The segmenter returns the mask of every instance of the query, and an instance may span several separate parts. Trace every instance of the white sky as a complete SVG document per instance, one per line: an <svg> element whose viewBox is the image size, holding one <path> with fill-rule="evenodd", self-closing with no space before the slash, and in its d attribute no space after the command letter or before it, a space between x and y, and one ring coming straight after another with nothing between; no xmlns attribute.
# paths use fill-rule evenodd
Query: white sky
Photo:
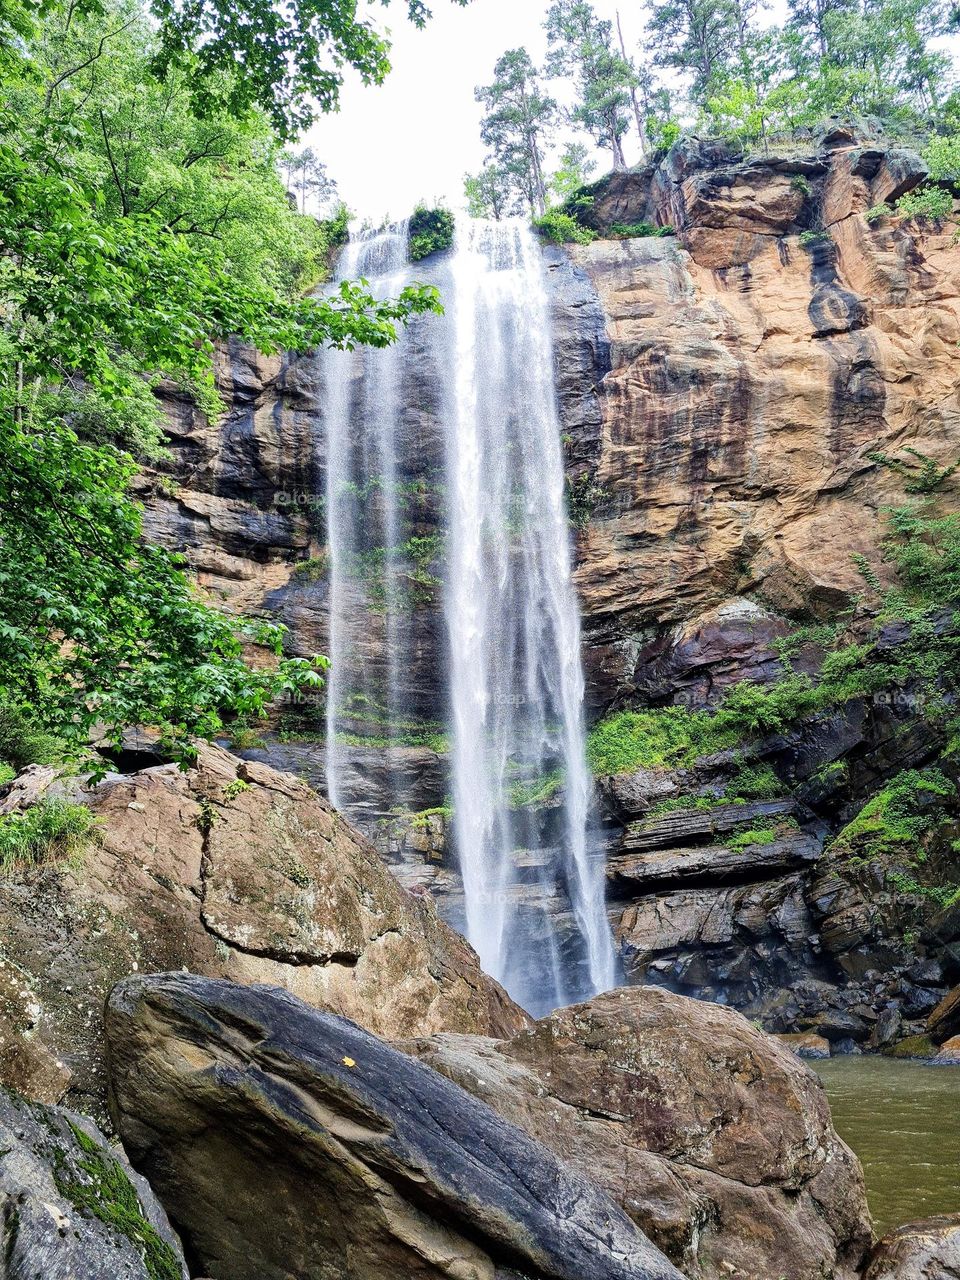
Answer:
<svg viewBox="0 0 960 1280"><path fill-rule="evenodd" d="M506 49L524 45L539 66L547 48L542 26L549 0L472 0L465 8L445 0L432 0L433 17L420 32L406 21L404 0L393 0L383 22L391 29L393 68L382 87L366 87L352 74L343 88L340 113L321 120L303 141L313 147L339 185L341 197L360 218L405 217L421 198L431 205L441 200L456 206L462 204L462 174L480 169L485 154L478 135L481 109L474 99L474 86L491 82L494 63ZM623 0L619 7L628 52L634 52L643 32L638 0ZM594 0L598 14L614 20L617 5L610 0ZM637 139L624 139L628 164L638 158ZM610 168L605 160L599 164L594 177Z"/></svg>
<svg viewBox="0 0 960 1280"><path fill-rule="evenodd" d="M389 8L376 7L375 18L392 32L392 69L382 87L366 87L351 73L343 89L340 113L321 119L303 141L313 147L339 185L340 195L360 220L407 216L418 201L463 206L463 173L478 171L485 157L478 133L481 109L474 99L474 86L491 82L494 62L508 48L525 46L539 66L547 48L542 24L550 0L472 0L465 8L445 0L432 0L433 18L419 31L405 19L405 0L394 0ZM599 15L614 20L618 6L628 53L634 55L644 35L644 4L637 0L593 0ZM764 17L767 23L783 19L787 0L769 0ZM623 140L628 164L640 158L635 129ZM597 152L596 178L610 168L608 152ZM941 43L957 52L960 41L955 37ZM550 83L554 96L564 99L563 86ZM568 126L559 131L561 141L574 136Z"/></svg>

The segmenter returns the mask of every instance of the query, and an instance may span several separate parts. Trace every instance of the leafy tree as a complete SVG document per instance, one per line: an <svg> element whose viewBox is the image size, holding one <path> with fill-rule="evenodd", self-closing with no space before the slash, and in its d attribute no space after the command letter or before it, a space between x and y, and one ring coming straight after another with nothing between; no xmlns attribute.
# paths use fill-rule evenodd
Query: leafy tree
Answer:
<svg viewBox="0 0 960 1280"><path fill-rule="evenodd" d="M663 0L653 5L648 25L650 45L656 50L655 59L658 65L677 69L692 74L692 95L696 103L703 104L715 89L717 80L729 72L735 52L742 46L749 12L733 0Z"/></svg>
<svg viewBox="0 0 960 1280"><path fill-rule="evenodd" d="M464 178L464 191L470 216L477 218L492 218L498 221L514 210L516 195L512 187L510 174L493 162L488 162L478 174L473 175L467 174Z"/></svg>
<svg viewBox="0 0 960 1280"><path fill-rule="evenodd" d="M306 213L308 196L320 207L337 194L337 184L328 174L325 165L321 162L312 148L308 147L298 152L283 152L282 165L285 176L287 193L299 193L299 209L302 214Z"/></svg>
<svg viewBox="0 0 960 1280"><path fill-rule="evenodd" d="M320 681L323 663L282 658L283 628L229 619L200 600L175 555L141 540L141 514L128 489L136 466L129 450L159 447L158 422L149 388L165 377L192 388L207 411L218 410L211 357L216 341L236 336L268 351L389 343L409 314L437 305L434 290L414 287L392 302L376 302L364 287L346 283L329 299L303 297L327 245L324 229L290 209L276 166L279 144L262 112L227 113L212 101L198 114L195 89L171 64L162 83L151 72L159 38L138 9L120 0L94 9L47 7L47 29L9 38L19 11L8 4L1 14L4 42L0 79L6 111L0 123L0 705L31 721L31 733L58 738L70 754L84 754L96 728L116 741L132 722L158 725L181 759L189 758L191 737L216 733L224 712L258 714L279 691ZM274 664L254 669L243 657L247 638L274 652Z"/></svg>
<svg viewBox="0 0 960 1280"><path fill-rule="evenodd" d="M481 125L481 139L491 150L494 164L502 179L525 200L532 213L542 214L545 206L546 186L543 163L543 147L555 122L557 112L556 103L541 90L537 72L526 50L519 48L506 51L495 64L493 82L475 89L475 97L485 107Z"/></svg>
<svg viewBox="0 0 960 1280"><path fill-rule="evenodd" d="M548 185L551 194L560 205L585 185L596 164L590 157L589 149L583 143L568 143L561 154L557 168L551 176Z"/></svg>
<svg viewBox="0 0 960 1280"><path fill-rule="evenodd" d="M574 122L580 124L598 144L611 147L614 169L626 168L621 140L629 128L630 94L636 78L629 64L613 47L612 23L598 18L589 0L553 0L547 14L545 26L548 38L548 68L552 74L573 79L577 86L578 102L571 115Z"/></svg>

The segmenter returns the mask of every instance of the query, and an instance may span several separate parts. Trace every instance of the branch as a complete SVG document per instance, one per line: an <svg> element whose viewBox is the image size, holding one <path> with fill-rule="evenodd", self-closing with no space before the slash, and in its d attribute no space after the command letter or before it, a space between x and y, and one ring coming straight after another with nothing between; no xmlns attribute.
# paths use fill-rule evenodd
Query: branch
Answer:
<svg viewBox="0 0 960 1280"><path fill-rule="evenodd" d="M54 92L65 81L89 66L103 55L107 42L121 33L136 22L139 14L112 31L106 33L101 39L95 52L77 66L70 68L54 80L49 86L46 93L44 103L44 112L49 110Z"/></svg>

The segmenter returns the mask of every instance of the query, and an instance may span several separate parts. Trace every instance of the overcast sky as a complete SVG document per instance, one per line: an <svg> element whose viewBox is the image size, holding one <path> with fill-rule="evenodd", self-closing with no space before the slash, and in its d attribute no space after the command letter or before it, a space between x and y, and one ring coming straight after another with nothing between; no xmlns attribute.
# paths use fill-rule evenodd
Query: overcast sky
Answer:
<svg viewBox="0 0 960 1280"><path fill-rule="evenodd" d="M405 0L395 0L387 9L379 5L372 10L378 23L391 30L393 68L382 87L366 87L353 75L345 82L340 113L321 119L304 141L314 147L339 185L341 196L361 220L407 216L419 200L462 206L462 175L479 170L485 154L479 138L480 107L474 100L474 86L491 82L494 62L507 48L524 46L539 65L545 53L543 22L549 0L472 0L464 8L447 0L433 0L433 17L422 31L405 21ZM644 35L643 13L647 6L635 0L593 0L598 14L614 21L618 6L628 53L635 53ZM787 0L770 0L761 17L765 23L783 20ZM628 164L638 160L639 148L634 129L624 142ZM596 177L610 168L608 153L597 152ZM942 43L957 55L960 39L954 37ZM563 86L551 86L556 97L564 98Z"/></svg>
<svg viewBox="0 0 960 1280"><path fill-rule="evenodd" d="M474 101L474 86L491 81L494 62L505 49L523 45L538 64L546 52L542 25L549 0L472 0L465 8L445 0L433 0L433 17L421 32L404 20L405 0L395 0L388 9L376 9L378 19L390 28L393 46L391 73L382 87L365 87L353 76L344 87L341 112L322 120L305 139L317 151L338 183L342 197L360 217L378 221L385 215L406 216L419 199L461 204L463 173L480 169L485 153L479 139L480 106ZM634 52L643 32L638 0L625 0L619 7L628 52ZM614 19L617 5L609 0L594 0L600 15ZM626 139L628 163L637 158L636 140Z"/></svg>

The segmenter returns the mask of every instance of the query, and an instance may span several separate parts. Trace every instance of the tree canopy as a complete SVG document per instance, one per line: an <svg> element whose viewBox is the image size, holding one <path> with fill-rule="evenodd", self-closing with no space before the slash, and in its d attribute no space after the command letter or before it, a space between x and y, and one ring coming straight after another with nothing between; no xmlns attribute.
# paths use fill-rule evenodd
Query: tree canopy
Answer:
<svg viewBox="0 0 960 1280"><path fill-rule="evenodd" d="M248 86L235 96L235 75L205 49L199 81L188 56L172 58L169 31L129 0L66 4L0 0L0 351L0 705L59 741L65 754L82 755L96 729L117 741L125 726L143 722L159 727L181 758L189 757L191 737L216 733L224 713L258 713L283 689L320 681L324 663L282 658L283 628L229 619L200 600L176 556L141 539L141 513L128 490L138 459L162 449L161 420L152 388L163 378L189 388L208 413L219 410L211 358L216 342L236 336L265 352L388 343L409 315L438 305L434 289L411 286L396 301L375 301L362 284L345 283L329 298L308 297L343 222L321 223L292 209L278 171L281 140L275 112ZM243 658L247 637L275 651L276 663L254 670ZM347 27L341 43L331 34L327 52L342 66L356 55ZM278 110L288 111L281 84Z"/></svg>

